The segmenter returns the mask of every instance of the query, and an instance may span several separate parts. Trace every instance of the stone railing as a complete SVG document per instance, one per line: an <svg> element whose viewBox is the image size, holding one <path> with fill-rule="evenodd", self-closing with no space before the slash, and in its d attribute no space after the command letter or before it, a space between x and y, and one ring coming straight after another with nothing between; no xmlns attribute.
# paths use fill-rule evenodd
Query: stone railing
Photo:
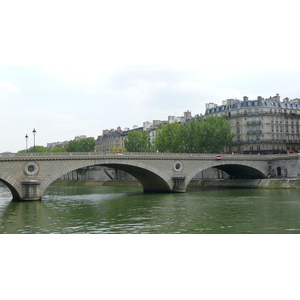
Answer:
<svg viewBox="0 0 300 300"><path fill-rule="evenodd" d="M271 160L284 159L299 158L298 153L280 154L257 155L255 154L250 155L248 154L225 154L215 153L217 154L196 153L167 153L128 152L37 152L33 153L0 153L0 160L8 160L12 161L16 160L45 160L82 159L103 159L107 158L124 159L159 159L166 160L175 159L186 160L190 159L195 160L216 160L216 156L221 156L221 160Z"/></svg>

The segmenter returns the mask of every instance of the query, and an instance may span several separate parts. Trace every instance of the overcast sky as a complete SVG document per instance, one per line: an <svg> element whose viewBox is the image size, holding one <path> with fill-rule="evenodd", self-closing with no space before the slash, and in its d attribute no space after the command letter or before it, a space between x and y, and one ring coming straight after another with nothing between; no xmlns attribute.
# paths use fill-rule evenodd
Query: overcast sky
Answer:
<svg viewBox="0 0 300 300"><path fill-rule="evenodd" d="M144 121L166 120L170 114L180 116L188 109L193 115L205 112L205 103L212 102L220 104L223 99L261 96L265 98L279 93L281 97L300 98L300 75L298 1L232 1L104 1L6 1L0 12L1 39L0 56L0 151L16 152L25 148L25 134L29 135L28 147L33 145L32 129L37 129L36 144L45 146L49 142L72 140L76 135L99 136L105 128L142 126Z"/></svg>

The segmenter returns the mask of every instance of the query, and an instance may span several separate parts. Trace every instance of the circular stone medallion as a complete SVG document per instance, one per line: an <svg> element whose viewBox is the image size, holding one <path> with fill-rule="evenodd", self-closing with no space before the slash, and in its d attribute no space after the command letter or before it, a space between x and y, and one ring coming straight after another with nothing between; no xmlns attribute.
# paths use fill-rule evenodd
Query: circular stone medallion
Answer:
<svg viewBox="0 0 300 300"><path fill-rule="evenodd" d="M174 171L177 172L181 172L183 169L183 163L180 161L175 161L173 165Z"/></svg>
<svg viewBox="0 0 300 300"><path fill-rule="evenodd" d="M27 162L26 164L25 162L24 168L24 172L25 174L30 176L37 175L39 171L39 167L37 163L33 162Z"/></svg>

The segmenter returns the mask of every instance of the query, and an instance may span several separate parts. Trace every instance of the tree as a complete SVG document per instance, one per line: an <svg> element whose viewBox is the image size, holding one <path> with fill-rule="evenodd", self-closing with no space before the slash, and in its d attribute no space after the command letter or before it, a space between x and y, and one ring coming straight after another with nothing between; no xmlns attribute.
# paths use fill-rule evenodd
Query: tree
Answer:
<svg viewBox="0 0 300 300"><path fill-rule="evenodd" d="M55 148L48 150L48 152L67 152L66 147L55 147Z"/></svg>
<svg viewBox="0 0 300 300"><path fill-rule="evenodd" d="M200 127L199 133L200 139L199 138L200 148L206 153L218 153L222 152L225 148L231 146L232 140L235 135L231 133L230 126L227 120L223 117L218 118L213 116L208 116L205 121Z"/></svg>
<svg viewBox="0 0 300 300"><path fill-rule="evenodd" d="M111 152L128 152L126 151L128 150L117 147L114 147L116 148L112 148L108 151Z"/></svg>
<svg viewBox="0 0 300 300"><path fill-rule="evenodd" d="M169 123L160 127L157 131L156 133L156 137L154 141L154 144L157 151L162 152L171 152L175 153L182 152L183 148L183 143L181 139L182 135L181 136L182 125L176 122L174 123Z"/></svg>
<svg viewBox="0 0 300 300"><path fill-rule="evenodd" d="M148 133L145 131L139 131L133 130L135 131L130 131L128 134L128 136L124 143L124 145L127 151L130 152L146 152L150 150L148 138Z"/></svg>
<svg viewBox="0 0 300 300"><path fill-rule="evenodd" d="M73 140L69 142L66 148L66 151L69 152L93 152L95 148L96 143L95 143L94 139L88 138L82 138L84 139L77 140Z"/></svg>
<svg viewBox="0 0 300 300"><path fill-rule="evenodd" d="M29 148L28 149L27 151L25 150L18 151L18 153L34 152L46 152L46 148L43 146L33 146Z"/></svg>
<svg viewBox="0 0 300 300"><path fill-rule="evenodd" d="M194 118L188 123L184 125L177 123L167 124L158 129L154 143L157 150L161 152L186 153L220 153L225 147L229 147L235 134L231 134L229 122L223 117L219 118L212 116L203 121L201 118Z"/></svg>

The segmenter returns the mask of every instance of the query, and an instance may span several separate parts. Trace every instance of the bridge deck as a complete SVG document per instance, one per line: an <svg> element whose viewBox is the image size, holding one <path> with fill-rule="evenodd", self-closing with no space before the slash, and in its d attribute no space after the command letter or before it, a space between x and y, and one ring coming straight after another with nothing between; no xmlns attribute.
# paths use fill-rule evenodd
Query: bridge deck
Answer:
<svg viewBox="0 0 300 300"><path fill-rule="evenodd" d="M0 153L0 161L40 160L59 160L63 159L67 160L74 159L98 159L113 158L122 160L123 159L153 159L172 160L176 159L187 160L216 160L217 155L220 160L226 160L231 161L235 160L240 161L261 161L284 160L296 159L300 158L299 154L283 154L261 155L253 154L249 155L233 154L213 154L191 153L156 153L134 152L61 152L38 152L34 153Z"/></svg>

